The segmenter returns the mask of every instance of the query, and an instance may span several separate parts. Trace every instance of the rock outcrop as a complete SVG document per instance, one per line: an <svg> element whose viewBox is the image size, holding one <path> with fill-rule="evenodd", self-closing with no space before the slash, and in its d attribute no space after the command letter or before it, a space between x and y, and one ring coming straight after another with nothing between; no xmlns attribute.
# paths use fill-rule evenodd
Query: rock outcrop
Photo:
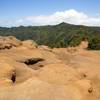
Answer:
<svg viewBox="0 0 100 100"><path fill-rule="evenodd" d="M87 42L82 42L80 46L76 47L64 48L56 48L52 49L46 46L39 46L34 42L30 40L22 41L18 40L11 36L9 37L0 37L0 89L0 100L99 100L100 98L100 51L90 51L86 50L87 46Z"/></svg>
<svg viewBox="0 0 100 100"><path fill-rule="evenodd" d="M21 41L12 36L4 37L0 36L0 49L9 49L13 47L17 47L21 45Z"/></svg>
<svg viewBox="0 0 100 100"><path fill-rule="evenodd" d="M30 40L26 40L22 42L22 46L30 49L37 48L38 46L34 41Z"/></svg>

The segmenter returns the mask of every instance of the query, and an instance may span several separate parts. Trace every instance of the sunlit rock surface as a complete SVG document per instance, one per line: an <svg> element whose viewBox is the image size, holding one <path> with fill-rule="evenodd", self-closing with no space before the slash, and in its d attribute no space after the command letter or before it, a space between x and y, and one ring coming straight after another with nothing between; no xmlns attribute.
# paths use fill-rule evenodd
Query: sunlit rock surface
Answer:
<svg viewBox="0 0 100 100"><path fill-rule="evenodd" d="M98 51L86 50L88 43L83 41L78 47L60 48L54 48L52 49L46 46L39 46L34 42L30 40L22 41L18 40L14 37L10 36L11 37L0 37L0 89L0 100L100 100L100 51Z"/></svg>

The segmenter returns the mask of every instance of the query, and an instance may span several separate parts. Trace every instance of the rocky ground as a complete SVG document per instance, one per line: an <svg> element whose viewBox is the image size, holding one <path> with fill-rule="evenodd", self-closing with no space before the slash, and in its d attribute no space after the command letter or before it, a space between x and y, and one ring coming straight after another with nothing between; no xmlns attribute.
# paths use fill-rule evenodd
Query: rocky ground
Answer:
<svg viewBox="0 0 100 100"><path fill-rule="evenodd" d="M78 47L60 48L54 48L52 49L47 46L43 46L43 45L39 46L34 42L30 40L22 41L16 39L15 37L10 36L8 37L0 37L0 100L100 100L100 51L98 51L86 50L88 43L83 41Z"/></svg>

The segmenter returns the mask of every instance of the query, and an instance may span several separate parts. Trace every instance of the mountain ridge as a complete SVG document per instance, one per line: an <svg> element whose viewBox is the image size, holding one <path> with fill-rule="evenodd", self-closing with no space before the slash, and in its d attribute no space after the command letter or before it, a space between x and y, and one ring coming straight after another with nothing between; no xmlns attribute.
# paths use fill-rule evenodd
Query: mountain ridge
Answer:
<svg viewBox="0 0 100 100"><path fill-rule="evenodd" d="M14 26L8 27L4 26L0 26L0 28L11 28L24 27L39 27L52 26L63 25L65 25L63 24L68 25L80 26L87 27L95 27L93 28L97 27L95 28L100 28L100 26L92 26L79 24L74 24L66 22L62 22L58 24L51 25L47 24L49 25L31 25L23 26L25 25Z"/></svg>
<svg viewBox="0 0 100 100"><path fill-rule="evenodd" d="M10 28L0 27L0 35L3 36L14 36L21 40L25 40L30 39L34 40L36 42L41 45L47 45L51 47L62 47L75 46L79 45L83 38L86 38L88 41L90 45L89 45L90 47L88 48L93 49L100 49L100 27L92 27L80 25L75 25L63 22L57 25L38 26L26 26L14 27Z"/></svg>

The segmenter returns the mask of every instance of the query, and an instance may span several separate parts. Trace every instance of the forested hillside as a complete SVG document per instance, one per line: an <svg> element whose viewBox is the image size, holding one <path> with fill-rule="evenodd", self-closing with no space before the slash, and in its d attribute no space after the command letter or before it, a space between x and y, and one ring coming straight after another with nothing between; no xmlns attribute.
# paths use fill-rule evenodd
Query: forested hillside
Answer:
<svg viewBox="0 0 100 100"><path fill-rule="evenodd" d="M79 25L74 25L65 23L61 23L61 24L50 26L29 26L25 27L25 26L16 27L8 28L4 27L0 27L0 35L3 36L7 36L11 35L17 37L17 38L22 40L31 39L35 41L39 44L42 44L47 45L51 47L62 47L75 46L79 44L81 40L86 39L89 41L89 49L95 49L100 50L100 27L91 27Z"/></svg>

